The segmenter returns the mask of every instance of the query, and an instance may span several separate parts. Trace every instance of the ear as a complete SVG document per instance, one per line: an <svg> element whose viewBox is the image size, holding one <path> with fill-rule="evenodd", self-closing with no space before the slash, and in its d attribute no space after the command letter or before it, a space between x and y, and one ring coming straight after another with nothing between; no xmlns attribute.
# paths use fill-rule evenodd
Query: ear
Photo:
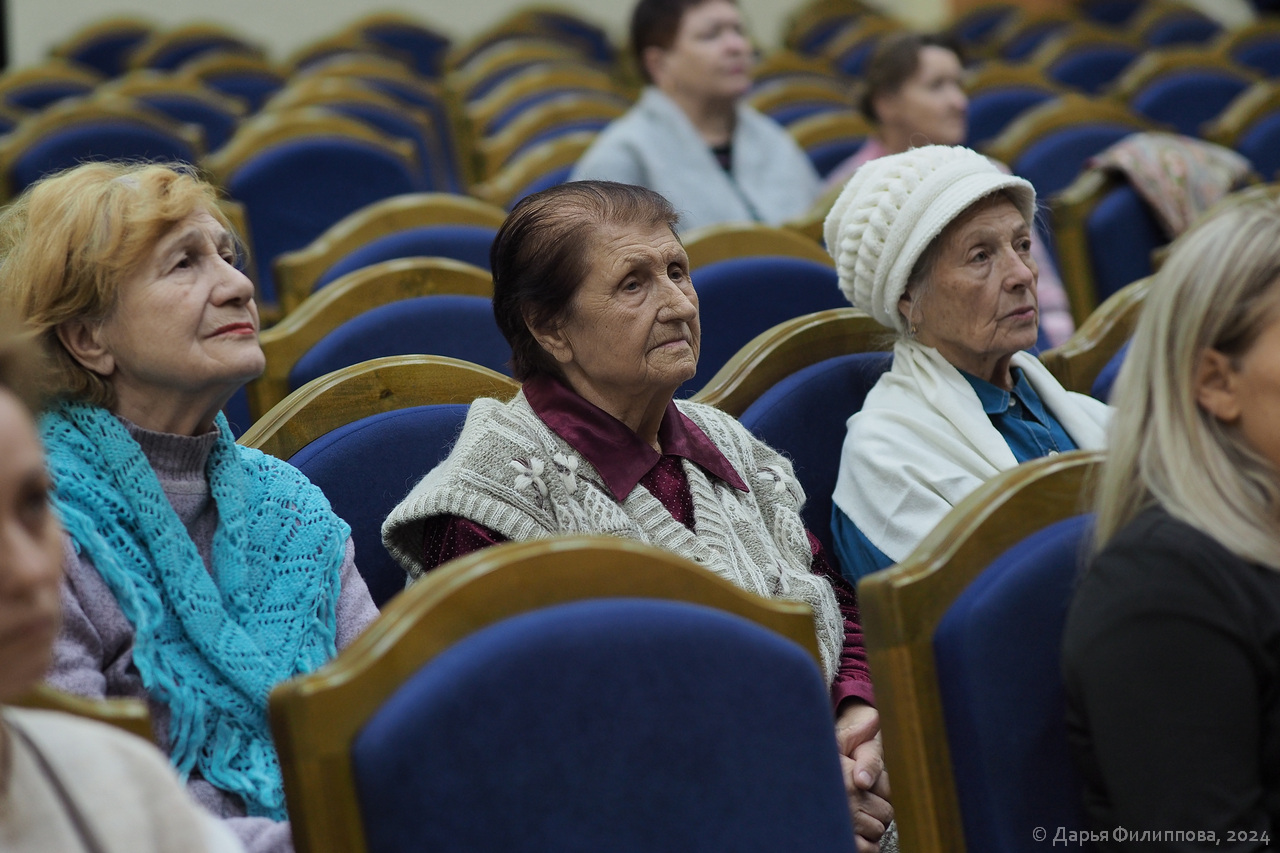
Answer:
<svg viewBox="0 0 1280 853"><path fill-rule="evenodd" d="M571 342L560 325L549 328L535 328L526 317L525 322L528 329L540 346L554 358L558 363L566 365L573 361L573 351Z"/></svg>
<svg viewBox="0 0 1280 853"><path fill-rule="evenodd" d="M1233 423L1240 418L1240 402L1236 370L1228 356L1210 347L1202 352L1198 360L1195 375L1195 392L1197 404L1205 411L1223 423Z"/></svg>
<svg viewBox="0 0 1280 853"><path fill-rule="evenodd" d="M899 300L897 307L900 314L903 318L905 324L909 327L911 323L912 302L913 302L909 289L904 291Z"/></svg>
<svg viewBox="0 0 1280 853"><path fill-rule="evenodd" d="M103 341L101 324L80 320L64 322L56 327L56 333L63 346L77 362L87 369L103 377L109 377L115 370L114 357Z"/></svg>
<svg viewBox="0 0 1280 853"><path fill-rule="evenodd" d="M881 125L892 125L898 120L897 108L899 101L898 93L883 93L872 98L871 105L875 115Z"/></svg>
<svg viewBox="0 0 1280 853"><path fill-rule="evenodd" d="M648 77L656 85L661 86L662 79L665 75L665 58L667 51L657 46L648 46L642 52L640 61Z"/></svg>

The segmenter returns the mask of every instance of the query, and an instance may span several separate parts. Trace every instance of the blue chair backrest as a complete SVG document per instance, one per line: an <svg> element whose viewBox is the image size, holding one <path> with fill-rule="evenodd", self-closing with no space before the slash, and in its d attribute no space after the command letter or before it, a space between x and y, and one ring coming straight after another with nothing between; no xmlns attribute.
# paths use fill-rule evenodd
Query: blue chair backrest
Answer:
<svg viewBox="0 0 1280 853"><path fill-rule="evenodd" d="M136 98L177 121L199 125L204 130L206 151L212 152L221 147L235 131L239 123L238 116L195 98L180 94L151 93L138 96Z"/></svg>
<svg viewBox="0 0 1280 853"><path fill-rule="evenodd" d="M336 514L351 526L357 566L379 609L405 586L406 574L381 544L381 523L423 475L435 467L449 452L465 420L469 406L441 404L415 407L377 414L340 427L303 447L289 461L326 494Z"/></svg>
<svg viewBox="0 0 1280 853"><path fill-rule="evenodd" d="M1280 37L1270 36L1251 40L1238 47L1231 53L1231 57L1239 64L1258 71L1269 77L1280 76Z"/></svg>
<svg viewBox="0 0 1280 853"><path fill-rule="evenodd" d="M547 171L539 175L517 193L508 203L506 209L511 210L522 198L567 182L575 164L570 163Z"/></svg>
<svg viewBox="0 0 1280 853"><path fill-rule="evenodd" d="M437 146L446 165L446 173L449 184L445 191L459 193L463 192L460 163L458 163L453 146L452 132L453 124L449 109L441 98L432 96L418 88L390 79L372 77L365 80L369 85L406 103L422 109L427 112L438 135Z"/></svg>
<svg viewBox="0 0 1280 853"><path fill-rule="evenodd" d="M197 153L185 140L148 125L119 118L114 118L73 125L49 134L30 146L13 164L10 175L13 190L16 194L45 175L72 167L82 162L109 160L138 160L192 163L197 161Z"/></svg>
<svg viewBox="0 0 1280 853"><path fill-rule="evenodd" d="M828 359L800 370L770 388L746 409L740 417L741 423L756 436L790 458L807 497L802 513L806 525L825 547L829 560L835 561L830 525L832 500L848 418L861 409L867 394L892 363L892 352L849 354Z"/></svg>
<svg viewBox="0 0 1280 853"><path fill-rule="evenodd" d="M1029 827L1081 829L1080 786L1069 756L1065 723L1066 698L1060 672L1060 646L1066 614L1091 525L1090 516L1077 516L1053 525L1028 537L994 561L951 605L934 633L933 644L948 742L968 850L995 853L1033 850Z"/></svg>
<svg viewBox="0 0 1280 853"><path fill-rule="evenodd" d="M1095 398L1104 402L1109 402L1113 388L1130 346L1131 341L1128 341L1110 358L1099 373L1091 387L1090 394Z"/></svg>
<svg viewBox="0 0 1280 853"><path fill-rule="evenodd" d="M223 94L242 99L247 103L250 113L256 113L270 97L282 88L283 84L282 80L273 74L248 70L241 71L226 71L207 74L202 79L205 85Z"/></svg>
<svg viewBox="0 0 1280 853"><path fill-rule="evenodd" d="M424 136L419 126L404 112L374 104L355 102L334 102L325 104L325 108L361 121L389 136L409 141L413 145L418 164L420 189L424 191L445 191L444 187L438 186L433 176L438 158L434 148L435 141Z"/></svg>
<svg viewBox="0 0 1280 853"><path fill-rule="evenodd" d="M571 84L557 84L527 95L512 102L499 112L495 114L481 130L486 137L495 135L506 129L510 124L529 110L549 101L573 94L579 94L594 100L615 102L621 106L630 106L629 102L621 96L610 96L593 89Z"/></svg>
<svg viewBox="0 0 1280 853"><path fill-rule="evenodd" d="M995 138L1016 118L1024 112L1057 96L1053 91L1029 86L1011 86L991 89L977 93L970 99L968 117L968 136L966 144L972 147Z"/></svg>
<svg viewBox="0 0 1280 853"><path fill-rule="evenodd" d="M435 78L440 76L450 44L448 39L425 28L400 25L392 22L390 23L368 26L363 29L363 34L366 39L391 48L411 58L416 71L423 76Z"/></svg>
<svg viewBox="0 0 1280 853"><path fill-rule="evenodd" d="M62 80L51 80L45 82L33 83L9 92L4 98L7 103L25 110L38 111L54 103L67 98L89 95L95 87L91 84Z"/></svg>
<svg viewBox="0 0 1280 853"><path fill-rule="evenodd" d="M402 159L361 140L328 136L291 140L264 150L242 166L228 180L229 195L246 205L253 245L258 256L259 286L265 302L276 302L276 293L270 267L279 254L305 247L330 226L352 212L391 196L418 191L418 178Z"/></svg>
<svg viewBox="0 0 1280 853"><path fill-rule="evenodd" d="M861 76L878 43L878 38L868 38L850 48L843 54L833 60L835 65L842 73L851 77L857 77Z"/></svg>
<svg viewBox="0 0 1280 853"><path fill-rule="evenodd" d="M693 271L692 280L700 302L701 347L697 374L682 386L679 396L688 396L698 390L743 346L760 333L785 320L823 310L849 306L838 286L838 278L834 268L808 259L779 256L754 256L715 262Z"/></svg>
<svg viewBox="0 0 1280 853"><path fill-rule="evenodd" d="M1169 239L1149 206L1129 184L1125 183L1109 191L1090 212L1085 223L1086 236L1095 283L1096 296L1099 303L1123 287L1152 273L1151 253L1154 249L1167 243Z"/></svg>
<svg viewBox="0 0 1280 853"><path fill-rule="evenodd" d="M1027 59L1040 45L1066 26L1066 21L1046 21L1036 25L1029 27L1005 45L1000 52L1001 57L1008 61L1015 62Z"/></svg>
<svg viewBox="0 0 1280 853"><path fill-rule="evenodd" d="M1027 147L1011 166L1014 173L1030 181L1036 189L1039 198L1046 198L1069 185L1080 174L1086 159L1136 131L1133 127L1105 122L1068 126L1047 134Z"/></svg>
<svg viewBox="0 0 1280 853"><path fill-rule="evenodd" d="M509 373L510 348L497 326L488 297L464 295L431 295L388 303L361 313L327 334L299 359L289 374L290 390L295 390L310 381L338 369L375 358L396 355L425 354L446 356L473 362L500 372Z"/></svg>
<svg viewBox="0 0 1280 853"><path fill-rule="evenodd" d="M846 138L834 140L814 145L806 149L806 153L818 174L825 178L846 160L857 152L867 142L865 137L850 136Z"/></svg>
<svg viewBox="0 0 1280 853"><path fill-rule="evenodd" d="M383 704L353 740L352 763L370 853L413 850L460 851L686 851L729 850L744 853L796 850L853 853L854 843L834 746L827 689L813 660L800 647L763 627L722 611L681 602L646 599L595 599L535 610L494 624L463 639L423 666Z"/></svg>
<svg viewBox="0 0 1280 853"><path fill-rule="evenodd" d="M1091 94L1099 93L1104 87L1118 77L1123 70L1140 54L1136 47L1108 44L1099 44L1080 48L1057 61L1046 70L1046 75L1057 82L1074 87Z"/></svg>
<svg viewBox="0 0 1280 853"><path fill-rule="evenodd" d="M79 49L69 54L67 58L77 63L96 70L108 77L117 77L125 71L129 54L148 37L148 33L141 29L124 29L117 32L102 36L82 44Z"/></svg>
<svg viewBox="0 0 1280 853"><path fill-rule="evenodd" d="M984 41L989 37L1017 10L1012 4L1008 5L991 4L980 12L974 12L966 15L962 25L952 30L952 35L963 45L973 45Z"/></svg>
<svg viewBox="0 0 1280 853"><path fill-rule="evenodd" d="M206 53L217 51L236 52L244 52L245 48L244 44L234 37L212 34L208 36L189 39L172 44L164 50L152 56L147 65L148 68L169 71L173 71L188 61Z"/></svg>
<svg viewBox="0 0 1280 853"><path fill-rule="evenodd" d="M840 113L848 110L848 106L824 100L797 100L784 103L767 112L770 118L782 125L787 126L799 120L810 116L828 113Z"/></svg>
<svg viewBox="0 0 1280 853"><path fill-rule="evenodd" d="M1086 0L1077 4L1079 9L1087 18L1104 24L1121 25L1129 21L1132 16L1144 5L1145 0Z"/></svg>
<svg viewBox="0 0 1280 853"><path fill-rule="evenodd" d="M1266 180L1274 180L1280 168L1280 110L1258 118L1239 138L1234 148L1250 160L1255 171Z"/></svg>
<svg viewBox="0 0 1280 853"><path fill-rule="evenodd" d="M611 123L611 119L601 117L574 120L552 126L530 135L515 148L508 157L506 162L511 162L527 151L542 143L581 131L587 131L600 132Z"/></svg>
<svg viewBox="0 0 1280 853"><path fill-rule="evenodd" d="M1181 14L1169 16L1160 24L1151 28L1146 35L1146 42L1151 48L1176 44L1202 44L1211 40L1221 32L1221 26L1211 19L1198 13L1189 11Z"/></svg>
<svg viewBox="0 0 1280 853"><path fill-rule="evenodd" d="M246 388L242 386L235 393L223 408L223 412L227 418L232 434L238 439L254 422L249 406Z"/></svg>
<svg viewBox="0 0 1280 853"><path fill-rule="evenodd" d="M1181 72L1172 72L1150 83L1131 98L1130 106L1133 110L1156 121L1172 125L1181 134L1197 137L1201 125L1217 116L1232 100L1249 86L1249 81L1227 73L1208 70L1191 69Z"/></svg>
<svg viewBox="0 0 1280 853"><path fill-rule="evenodd" d="M491 262L489 253L496 231L493 227L476 225L434 225L408 229L378 238L358 248L337 262L320 276L313 288L317 290L349 273L384 261L413 257L442 257L466 262L488 270Z"/></svg>

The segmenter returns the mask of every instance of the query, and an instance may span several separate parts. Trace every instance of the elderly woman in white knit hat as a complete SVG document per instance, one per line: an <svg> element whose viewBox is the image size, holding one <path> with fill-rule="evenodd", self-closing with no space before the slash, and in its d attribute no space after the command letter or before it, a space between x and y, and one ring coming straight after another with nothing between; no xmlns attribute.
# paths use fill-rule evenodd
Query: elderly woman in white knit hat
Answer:
<svg viewBox="0 0 1280 853"><path fill-rule="evenodd" d="M1104 446L1109 409L1099 401L1064 389L1027 349L1036 343L1038 330L1037 267L1031 253L1036 196L1030 182L1001 172L983 156L963 147L928 146L874 160L855 172L825 221L825 240L837 264L840 287L852 303L898 334L892 367L869 393L861 410L850 418L835 492L832 522L836 552L851 581L902 560L958 501L993 475L1028 460L1063 451Z"/></svg>

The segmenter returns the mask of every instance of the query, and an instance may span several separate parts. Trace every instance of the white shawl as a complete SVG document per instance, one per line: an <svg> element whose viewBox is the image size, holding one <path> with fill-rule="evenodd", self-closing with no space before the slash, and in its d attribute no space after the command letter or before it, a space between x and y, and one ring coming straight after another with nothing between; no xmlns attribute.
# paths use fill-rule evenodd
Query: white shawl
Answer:
<svg viewBox="0 0 1280 853"><path fill-rule="evenodd" d="M875 547L895 562L903 560L952 507L989 478L1018 464L1006 441L991 423L970 383L935 350L913 341L900 341L894 348L894 364L869 393L863 408L849 419L833 500ZM1081 449L1104 448L1110 407L1090 397L1065 390L1036 357L1021 351L1013 356L1012 366L1020 368L1044 404Z"/></svg>

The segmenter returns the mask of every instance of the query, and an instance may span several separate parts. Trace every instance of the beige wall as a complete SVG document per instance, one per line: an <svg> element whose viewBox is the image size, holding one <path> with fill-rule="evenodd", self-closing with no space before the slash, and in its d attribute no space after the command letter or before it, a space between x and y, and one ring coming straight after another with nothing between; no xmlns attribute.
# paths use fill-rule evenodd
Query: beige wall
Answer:
<svg viewBox="0 0 1280 853"><path fill-rule="evenodd" d="M481 31L515 9L534 4L533 0L432 0L428 2L369 2L362 0L140 0L8 0L10 67L18 67L42 61L50 48L86 24L118 14L145 18L165 27L202 20L230 27L267 47L275 58L284 59L292 50L331 33L362 14L381 9L407 12L462 40ZM788 16L806 0L739 0L754 33L766 50L777 45ZM606 28L618 41L624 35L631 0L551 0L556 5L575 10ZM933 26L945 18L948 0L870 0L916 25Z"/></svg>

